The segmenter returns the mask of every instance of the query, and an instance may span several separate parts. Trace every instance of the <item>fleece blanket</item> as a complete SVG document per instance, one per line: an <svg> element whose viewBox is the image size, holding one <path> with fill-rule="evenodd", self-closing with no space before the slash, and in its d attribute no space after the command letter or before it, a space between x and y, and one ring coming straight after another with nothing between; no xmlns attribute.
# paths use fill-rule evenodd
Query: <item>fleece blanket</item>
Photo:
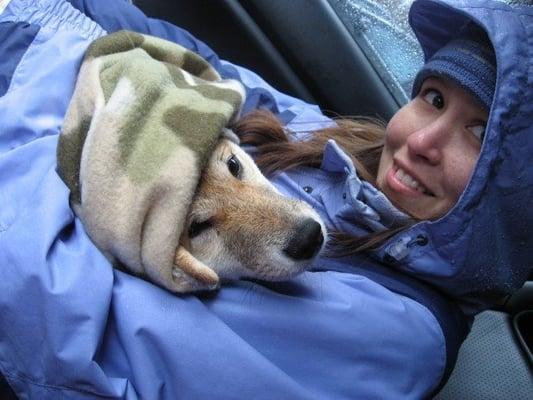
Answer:
<svg viewBox="0 0 533 400"><path fill-rule="evenodd" d="M95 245L116 265L174 292L172 269L181 234L185 227L187 213L203 170L223 130L237 118L244 99L244 89L238 81L221 79L217 72L200 56L176 44L158 38L127 31L120 31L94 41L88 49L82 63L74 93L63 124L57 150L58 172L71 191L71 207L80 219Z"/></svg>

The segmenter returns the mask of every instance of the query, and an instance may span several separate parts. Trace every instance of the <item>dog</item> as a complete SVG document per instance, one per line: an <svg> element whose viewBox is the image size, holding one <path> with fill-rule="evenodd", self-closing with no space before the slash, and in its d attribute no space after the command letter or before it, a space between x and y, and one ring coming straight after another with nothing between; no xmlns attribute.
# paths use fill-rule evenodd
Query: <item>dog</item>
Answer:
<svg viewBox="0 0 533 400"><path fill-rule="evenodd" d="M217 289L223 280L246 277L272 281L285 280L303 272L322 251L327 238L325 225L317 213L305 202L285 197L264 177L252 159L238 144L238 139L230 130L219 141L203 173L187 217L187 227L182 234L176 254L172 275L178 292L185 292Z"/></svg>
<svg viewBox="0 0 533 400"><path fill-rule="evenodd" d="M208 62L186 48L158 38L127 31L120 31L95 40L86 52L62 127L57 150L58 173L70 190L70 204L94 244L114 267L143 278L171 292L179 293L217 288L221 280L245 277L275 280L286 279L302 271L322 249L326 236L324 225L316 213L305 203L283 197L261 174L251 158L238 145L238 138L229 128L239 117L245 98L245 88L239 81L222 78Z"/></svg>

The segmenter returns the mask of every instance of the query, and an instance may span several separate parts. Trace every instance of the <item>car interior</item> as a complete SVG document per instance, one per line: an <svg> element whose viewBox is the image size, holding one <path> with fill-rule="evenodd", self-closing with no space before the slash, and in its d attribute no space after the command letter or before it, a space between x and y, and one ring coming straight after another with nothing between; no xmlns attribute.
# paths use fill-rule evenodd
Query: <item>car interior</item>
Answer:
<svg viewBox="0 0 533 400"><path fill-rule="evenodd" d="M253 70L278 90L318 105L327 114L333 116L369 116L388 120L402 104L395 98L378 72L328 0L134 0L133 3L149 16L165 20L184 28L211 47L221 58ZM446 385L435 398L440 399L532 399L533 389L533 275L523 288L512 296L502 300L500 305L477 316L470 333L462 347L454 370ZM5 381L0 381L0 393L5 392L2 398L15 398Z"/></svg>
<svg viewBox="0 0 533 400"><path fill-rule="evenodd" d="M134 0L135 4L148 16L165 20L184 28L211 47L221 58L245 67L257 73L278 90L318 105L327 114L333 116L369 116L388 120L402 104L395 97L332 6L333 1L321 0ZM533 390L533 275L520 291L502 301L500 305L477 316L469 335L461 348L455 368L447 383L435 398L440 399L530 399Z"/></svg>
<svg viewBox="0 0 533 400"><path fill-rule="evenodd" d="M205 42L222 58L253 70L278 90L321 106L326 111L343 116L357 114L379 116L389 118L399 106L363 54L334 13L327 1L312 1L312 8L309 1L214 1L210 0L188 1L141 1L133 2L148 15L166 20L186 29ZM338 80L339 73L347 78Z"/></svg>

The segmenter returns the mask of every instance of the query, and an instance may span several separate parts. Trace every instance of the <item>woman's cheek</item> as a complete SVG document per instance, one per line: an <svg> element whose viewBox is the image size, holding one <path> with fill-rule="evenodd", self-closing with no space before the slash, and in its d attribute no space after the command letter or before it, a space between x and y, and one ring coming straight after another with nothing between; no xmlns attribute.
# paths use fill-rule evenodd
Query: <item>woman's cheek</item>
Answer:
<svg viewBox="0 0 533 400"><path fill-rule="evenodd" d="M399 148L405 143L409 134L415 130L413 118L413 106L409 103L398 111L391 119L386 128L386 134L385 141L386 145L392 148Z"/></svg>
<svg viewBox="0 0 533 400"><path fill-rule="evenodd" d="M450 192L455 193L456 199L459 198L467 186L473 173L478 157L478 153L472 153L463 147L462 149L457 151L457 157L455 157L449 161L449 167L445 173L446 178L447 176L448 185Z"/></svg>
<svg viewBox="0 0 533 400"><path fill-rule="evenodd" d="M400 133L393 117L387 126L386 130L385 143L386 146L395 148L400 146L399 139Z"/></svg>

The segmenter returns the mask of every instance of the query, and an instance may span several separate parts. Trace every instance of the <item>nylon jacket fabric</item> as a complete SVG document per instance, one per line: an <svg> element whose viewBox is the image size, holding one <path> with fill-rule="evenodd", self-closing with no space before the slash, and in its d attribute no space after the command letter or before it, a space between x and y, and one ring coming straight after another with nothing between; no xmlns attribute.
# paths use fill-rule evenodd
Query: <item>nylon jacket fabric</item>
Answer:
<svg viewBox="0 0 533 400"><path fill-rule="evenodd" d="M0 64L0 81L6 88L0 100L0 307L0 368L19 398L57 399L122 398L134 399L217 398L313 399L374 398L426 398L440 382L446 363L446 346L441 326L427 307L404 295L392 291L350 268L364 263L381 268L379 259L390 253L398 260L393 266L433 282L457 297L468 298L473 292L466 293L466 282L472 284L472 268L461 259L445 258L439 246L439 226L445 236L460 222L481 224L472 215L470 195L490 209L478 189L488 187L487 176L510 189L507 196L493 207L522 199L520 195L530 193L531 174L527 176L527 157L509 161L517 168L525 166L524 175L509 181L480 162L469 188L454 211L437 223L418 225L386 245L371 259L356 256L339 262L321 258L314 269L286 283L233 282L212 296L177 296L140 279L115 270L91 242L68 206L69 191L56 173L55 153L58 135L73 89L83 53L92 40L109 32L125 28L162 37L199 52L226 78L240 79L248 90L245 110L260 106L271 109L302 133L329 122L316 107L277 92L251 72L218 59L209 48L189 34L169 24L147 18L127 2L45 0L41 1L12 0L0 17L0 34L9 31L15 44L0 55L13 54L13 63ZM511 76L530 84L532 78L512 74L507 65L493 107L498 118L512 125L504 94L519 90L522 99L530 98L526 88L504 88ZM508 152L516 142L507 143L496 127L501 125L493 116L483 151L492 163L503 141ZM420 232L429 236L429 246L401 247ZM528 140L518 134L509 136L523 146L517 152L527 155ZM441 3L420 1L421 22L424 10L434 10ZM518 285L524 271L510 271L517 277L507 289ZM509 47L523 51L528 42L524 40ZM493 8L508 6L498 2L478 2ZM304 177L294 176L292 182L303 188ZM522 29L532 13L525 7ZM480 10L475 19L493 18ZM461 276L457 287L447 278ZM528 215L519 227L531 227ZM531 60L531 45L522 56ZM498 158L506 172L513 168ZM495 219L485 222L487 233ZM313 180L315 195L321 191ZM513 251L513 259L525 256ZM459 241L448 245L460 249ZM305 190L293 194L304 197Z"/></svg>

